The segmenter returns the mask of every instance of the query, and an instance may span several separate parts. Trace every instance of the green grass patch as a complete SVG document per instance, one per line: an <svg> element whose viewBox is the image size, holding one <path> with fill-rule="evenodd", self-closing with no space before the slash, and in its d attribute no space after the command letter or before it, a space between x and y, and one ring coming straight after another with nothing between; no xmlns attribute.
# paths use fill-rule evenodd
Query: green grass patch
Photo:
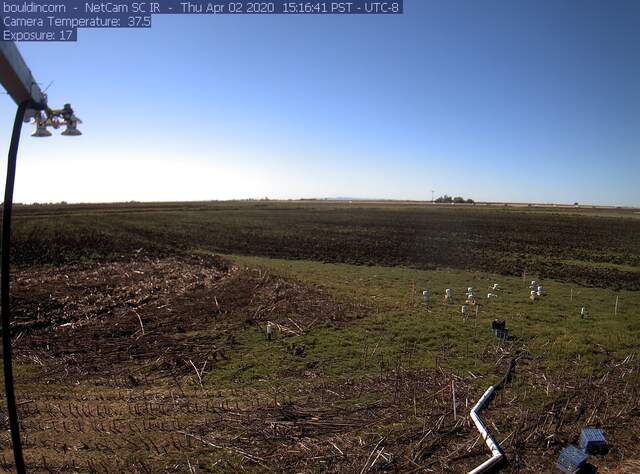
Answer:
<svg viewBox="0 0 640 474"><path fill-rule="evenodd" d="M547 371L575 370L575 361L585 374L597 372L603 362L623 359L638 349L640 293L583 287L549 280L543 282L547 295L532 305L528 300L529 289L522 279L477 272L454 270L426 271L400 267L361 266L240 256L229 256L238 264L261 268L323 287L338 300L364 302L370 309L364 318L354 320L340 328L321 327L303 336L285 337L280 335L269 344L257 330L242 334L238 356L212 375L220 382L267 383L277 386L296 384L302 379L317 377L331 380L346 377L360 377L391 368L401 359L404 368L443 368L466 374L497 376L503 369L494 365L494 358L487 356L501 344L526 351L529 356L543 361L540 368ZM482 302L478 318L463 319L460 314L465 292L468 286L476 288ZM513 339L505 344L495 338L489 324L495 319L506 319ZM488 287L495 282L503 286L497 300L484 300ZM432 295L431 307L427 309L421 303L422 288L428 288ZM455 303L449 306L443 302L444 288L453 288ZM588 319L580 319L581 305L588 307ZM618 315L614 316L615 297L619 296ZM304 347L303 354L292 350L295 346Z"/></svg>

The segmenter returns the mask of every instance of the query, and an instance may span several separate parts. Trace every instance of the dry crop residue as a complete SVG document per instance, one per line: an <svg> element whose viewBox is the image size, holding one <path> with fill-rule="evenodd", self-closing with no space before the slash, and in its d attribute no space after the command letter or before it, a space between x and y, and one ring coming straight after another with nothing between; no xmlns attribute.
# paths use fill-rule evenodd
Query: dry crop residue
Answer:
<svg viewBox="0 0 640 474"><path fill-rule="evenodd" d="M193 365L214 364L235 347L237 334L243 329L271 321L285 334L303 334L320 324L340 325L348 319L351 309L334 301L323 291L286 278L274 276L260 270L234 267L219 259L194 257L187 259L146 260L22 271L16 275L14 306L15 322L13 329L17 358L31 361L43 368L47 378L71 375L95 379L121 377L132 383L151 374L155 377L177 376L193 369Z"/></svg>

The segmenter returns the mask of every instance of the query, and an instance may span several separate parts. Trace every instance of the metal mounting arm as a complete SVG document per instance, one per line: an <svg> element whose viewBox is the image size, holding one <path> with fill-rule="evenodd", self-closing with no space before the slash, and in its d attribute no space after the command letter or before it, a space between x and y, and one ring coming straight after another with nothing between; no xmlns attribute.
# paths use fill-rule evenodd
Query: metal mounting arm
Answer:
<svg viewBox="0 0 640 474"><path fill-rule="evenodd" d="M47 102L46 94L43 93L26 64L22 56L16 46L13 42L0 42L0 81L8 93L17 105L27 103L30 108L43 110L46 106Z"/></svg>

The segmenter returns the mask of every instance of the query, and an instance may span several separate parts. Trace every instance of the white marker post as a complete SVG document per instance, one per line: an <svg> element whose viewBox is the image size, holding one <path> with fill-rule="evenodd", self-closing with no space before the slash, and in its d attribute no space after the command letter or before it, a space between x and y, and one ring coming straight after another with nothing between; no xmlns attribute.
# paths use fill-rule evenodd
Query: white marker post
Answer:
<svg viewBox="0 0 640 474"><path fill-rule="evenodd" d="M453 380L451 381L452 395L453 409L454 421L457 420L457 408L456 397L454 381Z"/></svg>
<svg viewBox="0 0 640 474"><path fill-rule="evenodd" d="M448 303L452 303L453 301L452 294L452 290L449 288L448 287L445 291L445 302Z"/></svg>

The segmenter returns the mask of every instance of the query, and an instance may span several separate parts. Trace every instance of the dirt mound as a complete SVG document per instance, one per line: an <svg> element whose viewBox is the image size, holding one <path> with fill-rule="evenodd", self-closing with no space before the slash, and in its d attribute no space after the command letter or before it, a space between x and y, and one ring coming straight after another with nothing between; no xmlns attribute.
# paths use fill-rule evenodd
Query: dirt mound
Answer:
<svg viewBox="0 0 640 474"><path fill-rule="evenodd" d="M236 346L236 336L250 325L261 327L269 320L285 335L300 335L317 326L325 324L337 325L345 322L352 313L347 307L336 302L321 290L259 270L235 267L220 259L192 257L188 259L147 260L88 266L74 266L18 272L14 289L16 355L29 360L44 368L48 378L70 375L96 379L119 376L135 385L140 377L164 377L194 370L196 364L214 364Z"/></svg>

